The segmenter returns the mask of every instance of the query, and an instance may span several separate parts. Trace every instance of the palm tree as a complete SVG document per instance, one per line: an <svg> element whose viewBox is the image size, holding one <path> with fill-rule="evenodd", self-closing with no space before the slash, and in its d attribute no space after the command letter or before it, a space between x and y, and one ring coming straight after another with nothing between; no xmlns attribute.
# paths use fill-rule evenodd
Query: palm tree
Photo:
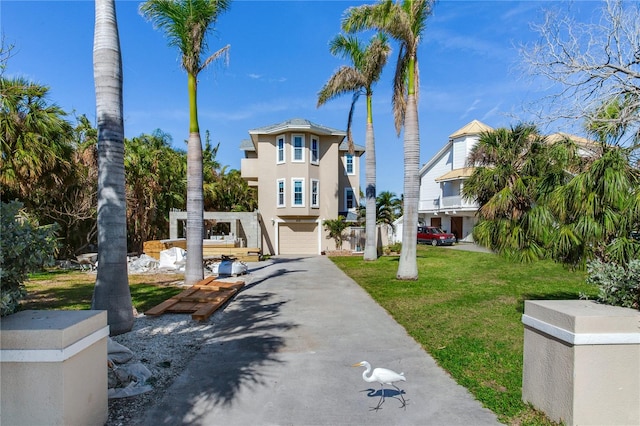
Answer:
<svg viewBox="0 0 640 426"><path fill-rule="evenodd" d="M343 30L350 32L371 29L382 31L399 42L400 46L394 79L394 92L392 98L396 130L399 134L404 127L404 192L403 245L396 277L401 280L416 280L418 277L416 251L417 240L416 236L418 221L420 141L417 107L417 99L419 92L419 72L417 52L426 24L426 19L432 12L434 0L405 0L396 3L391 0L383 0L374 5L364 5L348 9L342 24Z"/></svg>
<svg viewBox="0 0 640 426"><path fill-rule="evenodd" d="M393 192L387 191L383 191L378 196L376 200L377 219L377 223L389 225L394 228L393 222L399 217L399 213L401 210L401 200L399 200Z"/></svg>
<svg viewBox="0 0 640 426"><path fill-rule="evenodd" d="M224 47L203 60L207 48L206 37L212 29L220 14L227 10L230 5L230 0L148 0L141 5L140 10L144 17L165 33L169 39L169 45L177 47L182 56L181 64L188 76L188 84L190 119L187 158L187 259L185 275L185 284L192 285L203 279L202 247L204 226L203 221L203 157L197 110L197 77L211 62L228 54L229 46Z"/></svg>
<svg viewBox="0 0 640 426"><path fill-rule="evenodd" d="M48 102L47 97L50 88L19 78L10 78L0 77L0 135L0 193L4 199L20 199L28 209L37 208L40 203L47 200L49 191L62 185L65 177L71 172L73 151L72 142L73 127L65 120L66 113L56 105Z"/></svg>
<svg viewBox="0 0 640 426"><path fill-rule="evenodd" d="M338 55L349 58L353 64L352 67L344 66L337 70L321 90L318 97L318 106L323 105L326 101L347 93L353 93L351 106L348 117L347 134L349 149L353 151L353 142L351 132L351 125L356 102L361 94L365 94L367 103L366 154L365 178L366 182L366 240L364 254L364 260L376 260L378 256L376 242L376 164L372 109L373 84L379 80L383 68L386 63L390 50L386 36L380 33L373 37L369 45L363 48L357 38L340 35L336 36L330 44L330 52L334 55Z"/></svg>
<svg viewBox="0 0 640 426"><path fill-rule="evenodd" d="M98 268L91 309L107 310L110 333L115 335L130 331L133 325L133 312L128 280L127 259L126 214L124 163L124 139L121 55L114 0L96 0L95 5L95 27L93 55L98 135Z"/></svg>

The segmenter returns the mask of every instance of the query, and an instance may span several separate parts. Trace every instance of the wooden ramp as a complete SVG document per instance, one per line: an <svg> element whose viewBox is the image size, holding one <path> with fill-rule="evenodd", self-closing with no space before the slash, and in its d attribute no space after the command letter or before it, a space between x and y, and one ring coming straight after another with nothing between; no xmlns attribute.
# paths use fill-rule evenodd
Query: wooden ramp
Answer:
<svg viewBox="0 0 640 426"><path fill-rule="evenodd" d="M229 282L217 281L212 276L199 282L193 286L173 297L146 311L144 315L153 316L160 315L164 313L192 313L192 319L201 321L207 319L218 309L244 286L244 281Z"/></svg>

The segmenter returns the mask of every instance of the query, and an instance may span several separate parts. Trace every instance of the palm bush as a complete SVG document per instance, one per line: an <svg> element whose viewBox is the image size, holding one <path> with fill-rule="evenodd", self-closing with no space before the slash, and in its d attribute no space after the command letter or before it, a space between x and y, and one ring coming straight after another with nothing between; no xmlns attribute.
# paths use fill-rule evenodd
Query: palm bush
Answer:
<svg viewBox="0 0 640 426"><path fill-rule="evenodd" d="M55 232L57 227L53 225L39 226L30 219L23 209L21 203L15 201L8 203L0 203L0 251L0 316L8 315L16 311L20 301L26 294L24 283L29 273L54 263L57 244Z"/></svg>

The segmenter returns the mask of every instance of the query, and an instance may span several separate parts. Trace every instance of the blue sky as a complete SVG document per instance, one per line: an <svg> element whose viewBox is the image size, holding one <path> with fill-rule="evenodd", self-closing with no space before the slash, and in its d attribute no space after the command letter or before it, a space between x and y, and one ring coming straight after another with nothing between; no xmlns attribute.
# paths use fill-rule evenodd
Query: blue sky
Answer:
<svg viewBox="0 0 640 426"><path fill-rule="evenodd" d="M294 118L305 118L322 125L345 129L350 99L347 95L316 109L317 93L330 76L344 61L330 55L327 42L340 31L340 19L348 7L372 2L334 0L312 1L288 0L281 1L235 0L228 12L221 16L215 33L209 39L210 50L214 51L227 44L231 45L229 65L215 64L199 76L199 115L201 131L210 130L213 143L220 143L218 161L238 170L243 153L239 150L240 141L248 138L248 130ZM517 124L518 118L531 119L523 110L523 104L542 97L539 86L529 84L518 68L521 61L517 46L536 40L529 24L542 22L542 9L564 7L569 3L534 1L466 1L440 0L429 19L419 53L421 88L419 110L422 165L447 143L448 136L472 120L477 119L495 128ZM94 5L93 1L25 1L1 0L0 20L6 43L15 46L6 74L10 76L22 76L50 87L50 99L70 113L85 114L95 123L95 100L92 63ZM167 45L166 37L138 14L139 1L116 0L124 73L125 136L129 138L160 129L172 136L174 146L186 149L184 142L188 135L187 75L179 68L179 52ZM398 45L393 44L393 54L374 92L374 122L376 142L378 192L388 190L400 195L403 191L403 167L402 136L396 136L391 108L391 84ZM354 124L355 143L364 145L365 107L363 98L357 108ZM589 11L600 3L581 1L571 7Z"/></svg>

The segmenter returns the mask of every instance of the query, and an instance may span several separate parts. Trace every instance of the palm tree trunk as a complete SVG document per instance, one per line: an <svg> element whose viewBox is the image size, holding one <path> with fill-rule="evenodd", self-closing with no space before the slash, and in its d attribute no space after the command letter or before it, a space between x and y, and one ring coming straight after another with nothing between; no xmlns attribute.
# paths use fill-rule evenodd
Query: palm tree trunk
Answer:
<svg viewBox="0 0 640 426"><path fill-rule="evenodd" d="M397 278L401 280L414 280L418 279L417 262L417 238L419 187L419 174L420 144L416 97L414 93L409 93L405 117L404 138L404 195L403 220L402 247L397 274Z"/></svg>
<svg viewBox="0 0 640 426"><path fill-rule="evenodd" d="M366 147L366 158L365 171L366 191L365 195L366 199L366 218L365 222L366 228L366 240L363 260L367 261L376 260L378 256L376 234L377 229L376 224L376 169L375 142L371 111L371 96L367 96L367 117L366 139L365 143Z"/></svg>
<svg viewBox="0 0 640 426"><path fill-rule="evenodd" d="M204 209L203 192L203 161L202 146L197 117L197 82L195 76L189 73L188 80L190 111L190 130L187 153L187 230L186 234L187 242L187 253L185 275L185 285L193 285L204 278L203 259L203 213Z"/></svg>
<svg viewBox="0 0 640 426"><path fill-rule="evenodd" d="M107 310L111 336L130 331L133 325L133 314L130 291L128 283L124 159L124 136L122 90L122 67L118 32L114 0L95 0L94 69L98 139L98 212L97 216L98 236L98 268L91 309Z"/></svg>

